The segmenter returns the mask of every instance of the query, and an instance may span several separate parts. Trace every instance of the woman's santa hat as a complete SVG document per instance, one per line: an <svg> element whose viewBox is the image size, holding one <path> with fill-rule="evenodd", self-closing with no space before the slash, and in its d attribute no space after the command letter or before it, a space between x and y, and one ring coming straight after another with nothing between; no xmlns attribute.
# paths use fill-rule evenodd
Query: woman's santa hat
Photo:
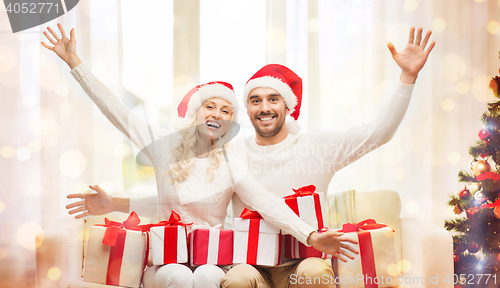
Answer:
<svg viewBox="0 0 500 288"><path fill-rule="evenodd" d="M289 111L291 119L287 123L287 130L289 133L296 134L300 132L300 127L296 121L300 114L300 110L302 99L302 79L294 72L285 66L278 64L268 64L255 73L247 82L244 89L243 95L246 106L248 109L248 98L249 94L253 89L261 87L270 88L274 89L282 96Z"/></svg>
<svg viewBox="0 0 500 288"><path fill-rule="evenodd" d="M237 122L238 109L238 105L235 93L232 85L226 82L216 81L199 85L191 89L183 98L177 107L178 117L186 119L190 119L197 111L206 100L213 98L219 98L227 101L231 104L233 113L233 121Z"/></svg>

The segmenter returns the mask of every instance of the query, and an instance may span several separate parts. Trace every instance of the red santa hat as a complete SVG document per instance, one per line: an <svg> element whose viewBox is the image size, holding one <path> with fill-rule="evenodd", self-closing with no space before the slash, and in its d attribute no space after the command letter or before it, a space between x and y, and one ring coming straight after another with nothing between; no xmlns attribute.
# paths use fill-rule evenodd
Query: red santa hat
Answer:
<svg viewBox="0 0 500 288"><path fill-rule="evenodd" d="M233 113L233 121L237 122L238 109L238 105L235 93L232 85L226 82L219 81L215 81L199 85L191 89L183 98L177 107L178 117L188 119L192 117L206 100L213 98L219 98L227 101L231 104Z"/></svg>
<svg viewBox="0 0 500 288"><path fill-rule="evenodd" d="M300 127L296 121L300 114L300 110L302 99L302 79L294 72L285 66L278 64L268 64L255 73L247 82L244 89L243 95L246 106L248 109L248 97L251 90L260 87L272 88L278 92L283 98L290 114L290 119L287 123L287 130L289 133L296 134L300 131Z"/></svg>

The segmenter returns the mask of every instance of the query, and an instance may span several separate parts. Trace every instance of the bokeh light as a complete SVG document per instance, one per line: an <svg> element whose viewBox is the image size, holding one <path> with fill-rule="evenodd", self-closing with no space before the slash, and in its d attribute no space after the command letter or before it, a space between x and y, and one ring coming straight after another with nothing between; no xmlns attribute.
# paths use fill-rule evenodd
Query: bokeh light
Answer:
<svg viewBox="0 0 500 288"><path fill-rule="evenodd" d="M398 270L404 273L405 273L411 270L411 262L407 260L403 259L402 260L398 262Z"/></svg>
<svg viewBox="0 0 500 288"><path fill-rule="evenodd" d="M490 89L489 88L489 84L491 77L485 75L481 75L474 79L473 83L472 84L472 92L475 99L481 102L486 103L493 102L497 100Z"/></svg>
<svg viewBox="0 0 500 288"><path fill-rule="evenodd" d="M408 11L412 12L416 10L418 6L418 2L415 0L407 0L405 3L405 9Z"/></svg>
<svg viewBox="0 0 500 288"><path fill-rule="evenodd" d="M53 267L49 269L47 275L49 279L53 281L58 280L61 276L61 271L60 269L56 267Z"/></svg>
<svg viewBox="0 0 500 288"><path fill-rule="evenodd" d="M455 82L461 79L465 75L466 69L466 65L464 61L461 56L454 54L449 54L442 59L440 64L441 74L446 80Z"/></svg>
<svg viewBox="0 0 500 288"><path fill-rule="evenodd" d="M456 88L458 93L463 94L468 93L470 89L470 85L466 82L464 81L458 82Z"/></svg>
<svg viewBox="0 0 500 288"><path fill-rule="evenodd" d="M446 99L441 102L441 108L445 111L449 111L453 110L455 105L453 100L449 99Z"/></svg>
<svg viewBox="0 0 500 288"><path fill-rule="evenodd" d="M38 140L31 140L28 144L28 149L33 153L37 152L41 150L41 142Z"/></svg>
<svg viewBox="0 0 500 288"><path fill-rule="evenodd" d="M83 174L86 168L86 159L80 151L74 150L70 150L63 153L60 160L60 169L63 174L69 177L75 178Z"/></svg>
<svg viewBox="0 0 500 288"><path fill-rule="evenodd" d="M13 147L9 145L5 145L0 149L0 153L2 156L3 157L8 159L13 157L14 156L16 152L14 148L15 147Z"/></svg>
<svg viewBox="0 0 500 288"><path fill-rule="evenodd" d="M56 94L60 96L66 96L69 92L69 85L63 82L59 82L61 83L56 84L55 89Z"/></svg>
<svg viewBox="0 0 500 288"><path fill-rule="evenodd" d="M102 189L106 192L106 193L111 194L114 192L114 187L111 182L108 181L104 181L97 185Z"/></svg>
<svg viewBox="0 0 500 288"><path fill-rule="evenodd" d="M420 206L416 201L410 200L406 202L405 207L406 210L409 214L414 215L420 212Z"/></svg>
<svg viewBox="0 0 500 288"><path fill-rule="evenodd" d="M308 21L308 31L312 33L318 32L320 24L318 19L314 18L313 18Z"/></svg>
<svg viewBox="0 0 500 288"><path fill-rule="evenodd" d="M479 3L485 1L483 0L476 0L474 1Z"/></svg>
<svg viewBox="0 0 500 288"><path fill-rule="evenodd" d="M452 164L456 164L460 163L461 159L461 157L460 153L456 152L450 152L447 157L448 162Z"/></svg>
<svg viewBox="0 0 500 288"><path fill-rule="evenodd" d="M37 223L31 222L26 222L19 227L17 233L17 239L20 245L26 249L33 250L35 249L37 244L41 244L41 241L36 243L35 239L36 235L40 232L41 232L41 227Z"/></svg>
<svg viewBox="0 0 500 288"><path fill-rule="evenodd" d="M487 29L489 33L493 34L497 34L500 30L500 24L496 21L490 21L487 25Z"/></svg>
<svg viewBox="0 0 500 288"><path fill-rule="evenodd" d="M399 272L398 265L394 263L393 263L389 265L388 266L387 271L390 276L394 276L393 277L398 275L400 271Z"/></svg>
<svg viewBox="0 0 500 288"><path fill-rule="evenodd" d="M82 193L86 191L88 191L91 189L88 186L88 184L82 182L78 182L80 183L75 184L74 189L76 192L74 193Z"/></svg>
<svg viewBox="0 0 500 288"><path fill-rule="evenodd" d="M274 55L282 53L286 50L286 34L280 29L268 29L267 31L267 35L268 39L272 39L274 40L270 43L272 44L268 46L268 53Z"/></svg>
<svg viewBox="0 0 500 288"><path fill-rule="evenodd" d="M442 18L435 18L432 24L432 28L435 32L439 32L443 31L446 27L446 21Z"/></svg>
<svg viewBox="0 0 500 288"><path fill-rule="evenodd" d="M395 179L400 180L402 180L406 178L407 174L406 169L402 167L395 168L393 174Z"/></svg>
<svg viewBox="0 0 500 288"><path fill-rule="evenodd" d="M3 210L4 212L5 206L5 205L1 200L0 203L0 214Z"/></svg>
<svg viewBox="0 0 500 288"><path fill-rule="evenodd" d="M29 159L31 155L31 153L29 149L25 147L21 147L17 149L16 154L16 158L20 161L25 161Z"/></svg>

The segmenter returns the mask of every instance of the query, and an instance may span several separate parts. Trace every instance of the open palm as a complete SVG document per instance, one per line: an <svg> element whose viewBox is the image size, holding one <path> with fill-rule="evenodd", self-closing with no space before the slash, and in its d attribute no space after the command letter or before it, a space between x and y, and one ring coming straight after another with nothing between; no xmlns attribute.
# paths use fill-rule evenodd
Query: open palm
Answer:
<svg viewBox="0 0 500 288"><path fill-rule="evenodd" d="M414 75L418 75L419 71L422 69L426 62L429 54L435 46L435 42L433 40L430 44L426 49L429 39L432 33L429 29L427 32L423 40L422 39L422 27L418 28L416 38L415 35L415 29L413 26L410 30L409 40L404 50L397 52L393 44L389 42L387 45L391 53L393 58L401 69L405 72Z"/></svg>
<svg viewBox="0 0 500 288"><path fill-rule="evenodd" d="M50 43L55 46L52 47L43 42L40 43L46 48L53 51L63 60L68 63L71 57L76 55L76 40L75 36L74 27L70 32L70 39L68 39L62 25L58 23L57 25L61 33L61 38L49 27L47 28L50 33L52 37L45 31L43 33Z"/></svg>

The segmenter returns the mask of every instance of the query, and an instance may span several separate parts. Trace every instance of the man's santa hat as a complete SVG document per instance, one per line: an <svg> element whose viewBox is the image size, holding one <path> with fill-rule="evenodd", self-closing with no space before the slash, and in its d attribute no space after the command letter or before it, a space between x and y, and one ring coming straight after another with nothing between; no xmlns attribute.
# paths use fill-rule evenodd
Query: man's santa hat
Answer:
<svg viewBox="0 0 500 288"><path fill-rule="evenodd" d="M235 93L232 85L226 82L218 81L217 81L199 85L191 89L183 98L179 104L177 110L179 118L190 119L197 111L206 100L213 98L219 98L228 101L232 107L233 117L232 121L237 122L238 109L238 105Z"/></svg>
<svg viewBox="0 0 500 288"><path fill-rule="evenodd" d="M285 66L278 64L268 64L255 73L247 82L244 89L243 95L246 106L248 109L248 97L251 90L261 87L270 88L274 89L282 96L289 111L291 119L287 123L287 130L289 133L296 134L300 132L300 127L296 121L300 114L300 110L302 99L302 79L294 72Z"/></svg>

